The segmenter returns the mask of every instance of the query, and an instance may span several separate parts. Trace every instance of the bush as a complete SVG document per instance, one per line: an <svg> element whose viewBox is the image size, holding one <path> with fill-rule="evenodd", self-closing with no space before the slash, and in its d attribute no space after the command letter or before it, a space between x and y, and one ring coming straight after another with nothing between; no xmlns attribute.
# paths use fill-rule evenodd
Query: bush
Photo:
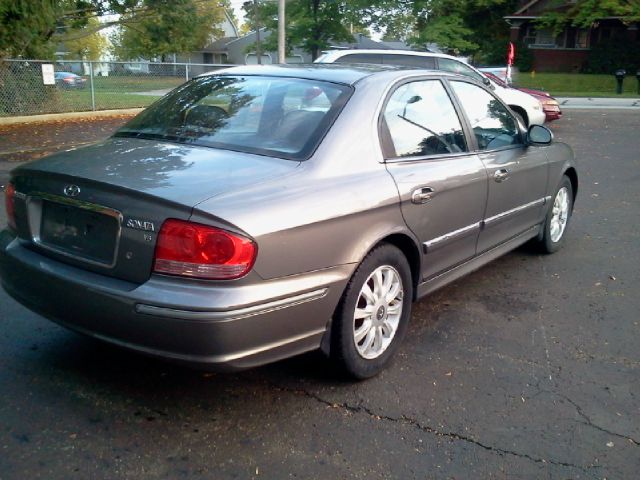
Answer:
<svg viewBox="0 0 640 480"><path fill-rule="evenodd" d="M622 39L613 39L608 41L602 42L593 47L589 53L587 60L583 69L583 73L590 73L613 74L617 69L624 68L630 74L635 74L640 68L640 42L632 42Z"/></svg>
<svg viewBox="0 0 640 480"><path fill-rule="evenodd" d="M532 50L522 43L517 43L516 46L515 64L519 71L524 72L529 72L533 69L534 57Z"/></svg>

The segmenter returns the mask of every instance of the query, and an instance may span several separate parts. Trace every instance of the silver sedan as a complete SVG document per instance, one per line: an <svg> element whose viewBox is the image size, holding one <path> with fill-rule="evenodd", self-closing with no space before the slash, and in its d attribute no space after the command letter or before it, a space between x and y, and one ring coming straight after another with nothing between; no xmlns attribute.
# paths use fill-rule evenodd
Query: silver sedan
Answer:
<svg viewBox="0 0 640 480"><path fill-rule="evenodd" d="M562 247L579 183L572 149L552 140L551 132L540 125L524 130L501 100L475 80L443 72L359 66L316 65L291 67L238 67L198 77L169 93L102 143L57 154L15 169L5 193L9 224L0 234L0 278L6 291L29 308L73 330L143 353L207 368L247 368L320 348L353 377L366 378L379 373L398 349L409 322L412 302L530 240L548 254Z"/></svg>

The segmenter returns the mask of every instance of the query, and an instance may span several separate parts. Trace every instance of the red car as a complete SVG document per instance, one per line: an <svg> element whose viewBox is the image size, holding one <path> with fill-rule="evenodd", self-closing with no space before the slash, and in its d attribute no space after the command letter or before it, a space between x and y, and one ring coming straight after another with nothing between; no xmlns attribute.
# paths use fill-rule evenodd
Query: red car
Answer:
<svg viewBox="0 0 640 480"><path fill-rule="evenodd" d="M546 121L549 122L560 119L562 115L562 112L558 101L545 91L533 89L517 87L508 84L495 74L485 71L484 74L497 84L505 88L514 88L535 97L542 105L546 117Z"/></svg>

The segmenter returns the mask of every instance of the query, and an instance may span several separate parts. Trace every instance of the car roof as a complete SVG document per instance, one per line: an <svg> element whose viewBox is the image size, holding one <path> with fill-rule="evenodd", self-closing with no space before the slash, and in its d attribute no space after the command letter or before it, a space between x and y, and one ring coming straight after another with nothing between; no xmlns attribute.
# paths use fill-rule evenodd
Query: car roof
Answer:
<svg viewBox="0 0 640 480"><path fill-rule="evenodd" d="M350 54L375 54L400 55L446 58L453 59L461 62L461 59L457 57L441 53L427 52L408 50L377 49L376 49L336 49L323 51L323 55L329 55L334 58L338 58Z"/></svg>
<svg viewBox="0 0 640 480"><path fill-rule="evenodd" d="M404 72L411 70L415 71L419 69L409 67L386 65L362 64L331 64L316 63L312 64L253 65L241 66L209 72L198 76L221 75L245 75L287 77L324 81L352 85L363 79L380 73L397 71L399 77ZM443 75L447 72L433 70L419 70L419 71L436 75Z"/></svg>

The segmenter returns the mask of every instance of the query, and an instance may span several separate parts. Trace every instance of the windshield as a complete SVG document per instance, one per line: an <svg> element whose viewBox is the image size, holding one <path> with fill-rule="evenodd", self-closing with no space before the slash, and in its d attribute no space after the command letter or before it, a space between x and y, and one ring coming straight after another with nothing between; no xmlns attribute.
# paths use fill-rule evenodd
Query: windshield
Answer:
<svg viewBox="0 0 640 480"><path fill-rule="evenodd" d="M351 91L349 87L322 81L272 77L211 75L197 78L176 89L151 106L116 132L115 136L157 139L273 156L289 159L301 160L310 156L347 100Z"/></svg>

